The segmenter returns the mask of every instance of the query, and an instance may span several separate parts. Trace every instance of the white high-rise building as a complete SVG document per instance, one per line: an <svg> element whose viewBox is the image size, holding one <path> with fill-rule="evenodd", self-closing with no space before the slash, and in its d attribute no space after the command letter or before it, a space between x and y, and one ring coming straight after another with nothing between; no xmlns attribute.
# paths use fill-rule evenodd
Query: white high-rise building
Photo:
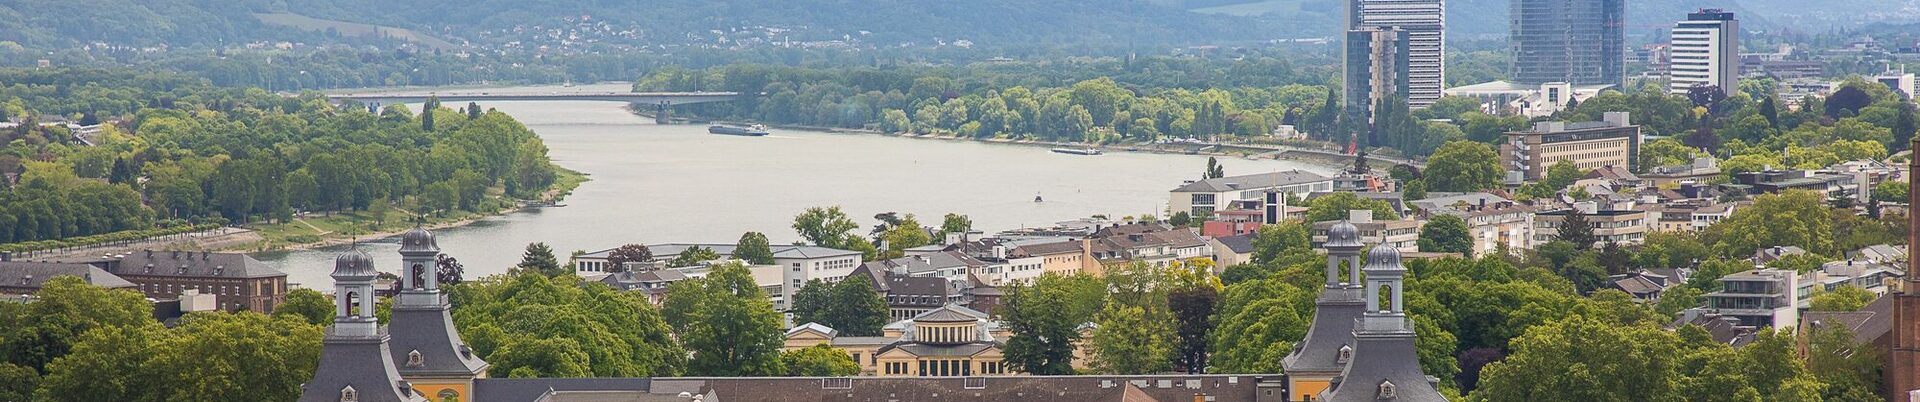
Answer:
<svg viewBox="0 0 1920 402"><path fill-rule="evenodd" d="M1347 30L1362 30L1366 28L1395 28L1406 33L1407 39L1407 101L1411 108L1423 108L1431 105L1441 97L1445 84L1445 0L1349 0Z"/></svg>
<svg viewBox="0 0 1920 402"><path fill-rule="evenodd" d="M1695 85L1713 85L1728 93L1737 91L1741 62L1738 43L1739 23L1732 13L1716 9L1703 9L1688 15L1687 20L1679 22L1672 30L1672 41L1669 71L1669 92L1676 94L1684 94Z"/></svg>

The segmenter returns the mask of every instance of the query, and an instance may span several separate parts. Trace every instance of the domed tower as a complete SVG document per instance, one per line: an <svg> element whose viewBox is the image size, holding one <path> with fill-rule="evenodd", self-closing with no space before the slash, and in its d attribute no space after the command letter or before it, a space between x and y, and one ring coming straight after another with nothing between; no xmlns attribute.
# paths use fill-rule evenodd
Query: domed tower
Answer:
<svg viewBox="0 0 1920 402"><path fill-rule="evenodd" d="M1324 247L1327 251L1326 283L1315 303L1316 307L1313 321L1306 336L1281 363L1289 381L1287 401L1299 401L1318 394L1331 386L1332 380L1345 369L1352 356L1354 344L1353 331L1355 323L1366 308L1362 295L1360 271L1361 263L1359 255L1363 245L1359 240L1357 227L1344 219L1329 229Z"/></svg>
<svg viewBox="0 0 1920 402"><path fill-rule="evenodd" d="M398 373L388 346L389 336L380 330L375 311L373 284L377 274L371 258L355 248L336 257L334 270L331 275L335 281L336 318L324 336L322 355L312 379L303 385L299 402L337 402L344 401L367 402L425 402L424 398Z"/></svg>
<svg viewBox="0 0 1920 402"><path fill-rule="evenodd" d="M1330 390L1317 399L1332 402L1373 402L1385 400L1400 402L1443 402L1447 400L1437 390L1437 379L1424 374L1418 360L1413 324L1405 314L1403 300L1403 279L1406 269L1402 266L1399 252L1391 246L1378 246L1371 250L1363 270L1366 274L1366 309L1353 333L1355 344L1351 361Z"/></svg>
<svg viewBox="0 0 1920 402"><path fill-rule="evenodd" d="M474 378L483 378L489 365L480 359L461 338L450 317L451 306L437 279L437 259L441 255L434 234L422 228L416 228L400 235L400 252L403 262L402 287L391 310L391 322L386 326L392 335L390 352L394 361L399 362L399 373L417 389L434 400L472 401L472 386Z"/></svg>

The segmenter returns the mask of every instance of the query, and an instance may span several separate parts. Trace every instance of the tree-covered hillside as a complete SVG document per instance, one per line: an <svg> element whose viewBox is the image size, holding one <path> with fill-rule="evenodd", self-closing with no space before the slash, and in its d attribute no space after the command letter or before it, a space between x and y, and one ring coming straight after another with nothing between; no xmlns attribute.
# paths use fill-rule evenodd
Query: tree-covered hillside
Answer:
<svg viewBox="0 0 1920 402"><path fill-rule="evenodd" d="M492 33L537 31L582 22L605 23L614 30L635 29L625 38L645 45L710 39L738 29L761 26L776 27L794 40L856 39L884 45L905 43L926 44L965 39L982 46L1103 43L1182 44L1265 39L1281 29L1240 17L1205 15L1136 0L1090 2L1067 0L972 0L935 2L904 0L482 0L453 2L433 0L0 0L0 41L13 41L35 48L55 48L99 41L119 45L200 46L251 41L320 38L322 34L270 26L257 21L251 13L289 12L315 18L407 28L431 33L458 43L463 39L481 43Z"/></svg>

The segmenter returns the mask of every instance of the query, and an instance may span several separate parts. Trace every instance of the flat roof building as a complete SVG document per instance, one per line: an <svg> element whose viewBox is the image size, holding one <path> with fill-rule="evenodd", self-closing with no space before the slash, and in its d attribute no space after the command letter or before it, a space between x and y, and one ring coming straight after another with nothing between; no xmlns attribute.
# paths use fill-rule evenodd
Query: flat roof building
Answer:
<svg viewBox="0 0 1920 402"><path fill-rule="evenodd" d="M1642 137L1639 126L1630 124L1629 114L1625 112L1606 112L1602 121L1570 123L1562 122L1537 122L1531 130L1506 133L1506 140L1501 146L1501 160L1506 169L1523 173L1526 180L1538 180L1545 176L1547 169L1562 160L1571 161L1584 172L1609 166L1636 166Z"/></svg>

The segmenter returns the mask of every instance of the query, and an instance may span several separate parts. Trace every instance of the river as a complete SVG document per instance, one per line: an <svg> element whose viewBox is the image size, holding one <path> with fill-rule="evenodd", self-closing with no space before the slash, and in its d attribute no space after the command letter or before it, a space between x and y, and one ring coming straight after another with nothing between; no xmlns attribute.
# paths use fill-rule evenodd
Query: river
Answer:
<svg viewBox="0 0 1920 402"><path fill-rule="evenodd" d="M792 217L809 207L839 205L867 231L878 222L870 217L888 211L916 214L922 224L937 226L946 212L969 215L976 229L991 232L1103 214L1117 217L1162 211L1170 189L1200 175L1206 156L1116 152L1098 156L1059 155L1041 147L773 129L771 137L712 136L700 125L658 125L611 102L504 102L481 105L512 114L543 138L555 163L592 177L564 201L565 207L531 210L488 218L437 233L439 247L465 265L468 278L500 273L517 263L527 243L548 242L564 264L570 250L602 250L628 243L693 242L733 242L745 231L765 232L777 245L798 239L790 227ZM258 253L255 257L289 274L289 281L301 286L328 289L332 257L345 248ZM1296 162L1229 157L1220 159L1228 175L1290 169L1328 173L1333 169ZM360 244L382 270L395 271L400 264L395 242L384 240ZM582 86L583 90L625 90L620 86Z"/></svg>

